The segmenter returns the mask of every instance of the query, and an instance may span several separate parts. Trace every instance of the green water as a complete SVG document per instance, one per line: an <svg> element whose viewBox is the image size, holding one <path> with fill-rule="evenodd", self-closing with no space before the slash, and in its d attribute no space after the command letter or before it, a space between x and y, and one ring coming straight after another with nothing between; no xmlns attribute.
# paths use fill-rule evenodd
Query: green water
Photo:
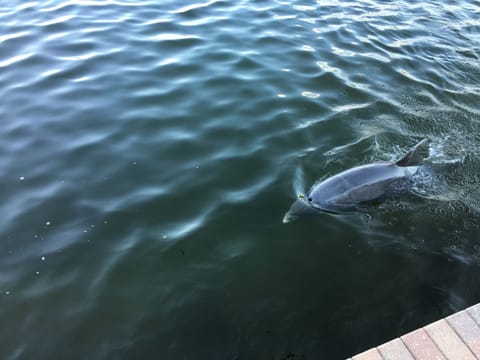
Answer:
<svg viewBox="0 0 480 360"><path fill-rule="evenodd" d="M254 1L129 1L85 0L9 1L0 6L0 202L0 358L5 359L342 359L480 301L480 130L480 1L472 1ZM431 140L426 162L430 172L416 179L404 193L361 213L344 216L322 215L285 224L281 221L290 204L316 181L356 165L397 159L423 137Z"/></svg>

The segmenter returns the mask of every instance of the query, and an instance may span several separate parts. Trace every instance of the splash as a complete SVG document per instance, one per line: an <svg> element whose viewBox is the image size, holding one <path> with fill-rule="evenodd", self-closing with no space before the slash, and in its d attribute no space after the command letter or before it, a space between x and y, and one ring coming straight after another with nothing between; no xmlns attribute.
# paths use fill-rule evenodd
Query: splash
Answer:
<svg viewBox="0 0 480 360"><path fill-rule="evenodd" d="M293 190L296 196L301 199L304 197L305 191L305 174L301 166L298 166L295 170L294 178L293 183Z"/></svg>

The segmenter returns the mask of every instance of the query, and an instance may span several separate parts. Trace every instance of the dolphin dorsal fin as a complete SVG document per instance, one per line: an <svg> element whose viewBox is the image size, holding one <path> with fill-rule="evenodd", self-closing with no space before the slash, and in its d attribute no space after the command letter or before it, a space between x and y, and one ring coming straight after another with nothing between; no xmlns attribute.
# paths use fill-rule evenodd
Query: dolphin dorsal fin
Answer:
<svg viewBox="0 0 480 360"><path fill-rule="evenodd" d="M430 141L429 139L423 139L417 144L413 147L400 159L395 163L398 166L402 167L413 166L421 164L422 162L421 152L423 151Z"/></svg>

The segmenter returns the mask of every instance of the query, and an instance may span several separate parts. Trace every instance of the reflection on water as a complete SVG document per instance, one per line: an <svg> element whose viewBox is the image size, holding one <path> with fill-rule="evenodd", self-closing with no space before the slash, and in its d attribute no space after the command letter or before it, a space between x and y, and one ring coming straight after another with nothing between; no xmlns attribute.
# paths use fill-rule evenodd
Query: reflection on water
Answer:
<svg viewBox="0 0 480 360"><path fill-rule="evenodd" d="M480 300L477 272L479 264L479 112L480 4L476 2L358 2L210 1L53 1L11 1L0 6L0 165L2 172L0 227L0 353L3 358L102 357L161 357L166 359L343 358ZM427 164L432 168L406 197L394 198L364 213L340 216L327 215L288 224L280 222L287 207L306 185L362 163L396 160L419 137L432 140Z"/></svg>

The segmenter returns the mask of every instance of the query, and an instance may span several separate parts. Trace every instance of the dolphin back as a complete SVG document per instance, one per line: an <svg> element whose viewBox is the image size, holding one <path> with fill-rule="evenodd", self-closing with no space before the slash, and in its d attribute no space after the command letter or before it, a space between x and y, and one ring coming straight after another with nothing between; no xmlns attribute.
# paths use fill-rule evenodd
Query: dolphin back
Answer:
<svg viewBox="0 0 480 360"><path fill-rule="evenodd" d="M413 147L400 159L395 163L397 166L404 167L420 165L422 163L423 159L421 155L424 149L425 150L428 145L430 141L427 139L423 139L417 144Z"/></svg>

